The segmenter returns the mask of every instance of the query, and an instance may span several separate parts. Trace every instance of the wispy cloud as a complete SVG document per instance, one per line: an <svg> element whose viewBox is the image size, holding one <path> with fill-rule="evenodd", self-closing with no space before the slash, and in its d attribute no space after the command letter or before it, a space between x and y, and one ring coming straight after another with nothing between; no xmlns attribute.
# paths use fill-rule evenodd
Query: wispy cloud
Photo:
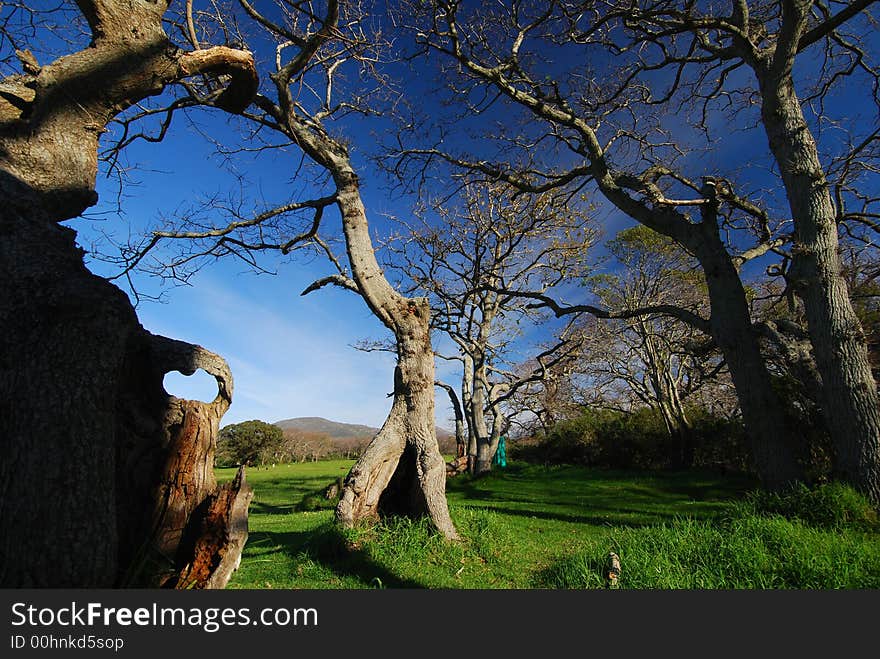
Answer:
<svg viewBox="0 0 880 659"><path fill-rule="evenodd" d="M143 306L140 311L141 320L148 329L202 345L226 358L233 372L235 392L232 406L224 419L224 424L254 418L272 421L295 416L326 416L335 420L371 424L381 423L388 407L385 395L393 378L393 362L388 355L360 353L348 346L369 331L378 331L369 321L369 312L353 294L350 300L331 293L322 300L298 297L300 278L239 277L228 279L212 275L200 277L196 286L174 292L167 304Z"/></svg>
<svg viewBox="0 0 880 659"><path fill-rule="evenodd" d="M200 276L194 287L176 290L165 305L148 304L139 309L140 320L149 331L199 344L223 356L229 362L235 385L233 404L224 417L223 424L259 419L271 422L290 417L320 416L338 421L381 426L392 403L387 395L393 388L394 355L387 353L358 351L350 346L360 339L383 336L384 329L357 296L345 291L323 290L303 298L298 295L314 273L304 272L278 277L228 277L212 273ZM437 418L444 426L448 415L445 399L437 398ZM189 383L180 377L173 384L178 395L188 396Z"/></svg>

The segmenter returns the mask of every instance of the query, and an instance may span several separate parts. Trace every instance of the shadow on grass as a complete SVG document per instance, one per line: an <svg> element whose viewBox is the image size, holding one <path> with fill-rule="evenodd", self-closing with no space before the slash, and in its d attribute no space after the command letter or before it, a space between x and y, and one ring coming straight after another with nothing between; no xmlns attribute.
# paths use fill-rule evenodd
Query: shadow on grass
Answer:
<svg viewBox="0 0 880 659"><path fill-rule="evenodd" d="M464 475L447 481L447 493L471 500L491 500L581 507L594 501L630 499L658 502L662 497L705 502L727 500L741 496L744 492L757 486L755 480L743 475L730 475L720 480L717 474L700 470L686 471L640 471L604 470L573 466L558 466L548 467L529 465L515 470L507 469L476 477Z"/></svg>
<svg viewBox="0 0 880 659"><path fill-rule="evenodd" d="M591 555L579 554L559 559L549 566L537 571L532 574L531 587L574 590L593 589L604 589L608 588L604 580L606 564L606 555Z"/></svg>
<svg viewBox="0 0 880 659"><path fill-rule="evenodd" d="M340 577L352 577L366 588L427 588L425 584L413 580L401 578L374 560L366 550L359 546L353 546L343 532L332 525L326 525L314 530L305 532L257 532L252 534L256 547L263 543L289 555L295 562L307 557Z"/></svg>
<svg viewBox="0 0 880 659"><path fill-rule="evenodd" d="M529 510L498 506L476 507L481 509L489 510L498 514L545 520L550 520L576 524L586 524L594 526L623 526L640 527L655 524L665 519L673 520L676 516L674 514L649 512L636 509L619 508L612 510L606 515L576 515L561 513L557 513L545 510Z"/></svg>
<svg viewBox="0 0 880 659"><path fill-rule="evenodd" d="M249 510L251 514L270 515L287 515L298 511L297 507L293 504L283 505L274 505L255 501L250 504Z"/></svg>

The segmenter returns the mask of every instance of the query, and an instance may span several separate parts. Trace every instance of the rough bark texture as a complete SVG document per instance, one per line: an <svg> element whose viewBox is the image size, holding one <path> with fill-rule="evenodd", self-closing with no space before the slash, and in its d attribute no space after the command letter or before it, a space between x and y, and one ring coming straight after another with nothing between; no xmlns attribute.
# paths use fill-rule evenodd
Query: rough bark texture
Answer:
<svg viewBox="0 0 880 659"><path fill-rule="evenodd" d="M785 187L795 227L795 239L790 278L803 303L817 367L822 379L822 405L834 449L834 467L838 477L851 483L876 503L880 503L880 401L871 369L865 336L851 303L845 281L841 274L835 209L815 142L803 115L789 70L780 74L772 67L759 75L763 100L762 117L771 149L778 164Z"/></svg>
<svg viewBox="0 0 880 659"><path fill-rule="evenodd" d="M243 97L253 93L256 79L250 54L225 49L191 59L170 45L160 23L167 3L138 0L124 2L78 1L93 31L91 47L5 80L0 103L0 268L5 290L0 300L0 508L0 585L7 587L107 587L151 584L170 568L157 557L173 555L186 517L215 487L205 468L211 461L218 420L228 406L232 388L225 362L200 348L154 336L142 328L126 295L85 268L73 231L56 224L79 214L96 201L97 138L111 117L142 98L160 92L166 83L196 72L226 70L234 74L229 108L241 107ZM165 393L161 380L168 369L191 373L195 364L205 366L221 383L218 400L207 406L179 401ZM193 469L193 473L177 474L179 468Z"/></svg>
<svg viewBox="0 0 880 659"><path fill-rule="evenodd" d="M475 437L472 474L479 475L491 471L494 453L490 453L491 433L486 416L486 410L488 399L488 384L485 372L485 355L478 349L473 359L474 368L473 385L470 404L471 422Z"/></svg>
<svg viewBox="0 0 880 659"><path fill-rule="evenodd" d="M141 327L124 293L87 271L73 242L73 232L48 222L39 226L7 211L0 213L5 240L0 241L0 274L13 292L0 301L0 365L0 426L3 438L0 471L4 489L0 505L0 522L5 530L0 543L0 583L8 587L102 587L158 584L173 570L181 536L193 513L217 487L211 470L219 420L231 401L232 383L226 363L200 347L152 335ZM210 404L179 400L164 392L163 375L174 369L189 374L202 367L218 379L218 398Z"/></svg>
<svg viewBox="0 0 880 659"><path fill-rule="evenodd" d="M740 279L717 233L717 227L706 224L704 228L705 237L695 252L704 270L709 292L711 311L711 333L726 362L737 393L756 468L762 484L769 489L777 489L803 478L797 459L798 443L794 430L786 421L784 406L773 388L769 372L760 351L756 333L752 327L745 292Z"/></svg>
<svg viewBox="0 0 880 659"><path fill-rule="evenodd" d="M161 585L178 589L223 589L233 573L239 566L242 552L248 536L248 508L254 492L245 484L244 469L242 465L233 481L222 486L206 498L195 512L177 549L175 565L179 572Z"/></svg>
<svg viewBox="0 0 880 659"><path fill-rule="evenodd" d="M146 575L150 585L181 588L223 588L238 565L247 536L247 512L253 491L246 485L243 466L234 481L218 488L213 469L220 420L230 405L233 385L228 366L222 358L198 346L156 336L151 339L151 365L156 378L155 386L159 386L164 374L173 370L190 375L200 368L216 378L218 389L217 397L209 404L167 396L153 414L163 412L162 424L163 436L155 470L158 480L149 493L151 541L151 549L159 559L158 565L168 565L167 575L152 568Z"/></svg>
<svg viewBox="0 0 880 659"><path fill-rule="evenodd" d="M430 337L430 308L425 298L409 299L399 294L389 285L376 261L357 179L346 159L337 158L331 169L337 184L338 198L352 273L361 294L374 313L395 334L398 362L396 367L392 409L385 424L347 476L336 514L337 520L347 526L375 516L384 510L416 516L427 515L446 538L457 539L458 535L449 515L445 493L446 470L435 433L434 358Z"/></svg>

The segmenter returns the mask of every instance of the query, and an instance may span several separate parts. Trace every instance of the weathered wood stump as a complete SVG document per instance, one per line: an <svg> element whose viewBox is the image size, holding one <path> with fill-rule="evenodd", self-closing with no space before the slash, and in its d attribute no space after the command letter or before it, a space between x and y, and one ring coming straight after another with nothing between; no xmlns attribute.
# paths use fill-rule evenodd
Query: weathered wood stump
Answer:
<svg viewBox="0 0 880 659"><path fill-rule="evenodd" d="M223 588L240 562L240 556L248 536L247 513L253 494L245 480L244 467L240 468L235 480L218 488L213 470L215 449L220 420L230 405L233 387L231 374L225 361L202 347L153 335L151 364L159 375L175 370L189 376L200 368L216 378L219 393L210 404L168 396L163 424L164 436L164 459L160 465L161 475L153 493L152 548L167 562L168 570L154 577L154 586L178 588Z"/></svg>

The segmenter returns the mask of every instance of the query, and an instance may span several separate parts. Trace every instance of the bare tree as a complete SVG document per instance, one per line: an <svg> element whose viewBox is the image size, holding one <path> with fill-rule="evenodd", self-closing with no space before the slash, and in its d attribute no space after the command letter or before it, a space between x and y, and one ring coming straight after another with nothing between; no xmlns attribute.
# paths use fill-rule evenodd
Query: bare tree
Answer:
<svg viewBox="0 0 880 659"><path fill-rule="evenodd" d="M530 360L519 366L516 371L533 373L540 372L542 377L528 382L513 393L509 405L515 413L510 416L511 435L515 432L529 436L548 433L557 423L575 417L581 412L585 401L578 383L577 371L580 360L589 346L586 340L590 335L585 332L580 332L577 348L564 358L541 370L536 370L537 363ZM595 384L592 380L588 386L590 392L595 392Z"/></svg>
<svg viewBox="0 0 880 659"><path fill-rule="evenodd" d="M834 428L838 473L876 500L880 499L876 390L866 366L864 343L838 273L834 209L816 145L794 90L793 65L798 54L824 49L825 59L810 71L815 83L811 97L823 120L823 100L852 75L861 77L869 94L878 87L866 48L841 30L852 22L854 32L870 18L861 13L872 3L734 2L728 15L704 3L642 2L505 2L477 9L439 0L427 12L412 4L401 18L425 53L437 53L452 65L445 70L462 101L473 101L484 114L494 103L527 116L520 130L509 122L495 133L496 157L476 157L446 148L406 148L400 170L428 175L424 162L443 161L459 170L507 181L527 191L590 186L615 209L676 241L697 258L705 273L712 308L708 326L730 369L764 483L775 488L799 476L794 456L798 441L779 407L750 322L746 297L737 271L745 259L780 249L788 221L794 222L791 281L809 303L810 331L823 379L824 410ZM748 126L751 120L764 127L787 194L787 210L737 192L737 164L723 172L700 158L682 158L702 141L710 150L721 125ZM680 125L673 132L663 118L672 114L689 121L695 131L683 137ZM744 227L759 240L740 246L724 239ZM854 140L850 156L873 134ZM688 169L702 171L702 177L687 176Z"/></svg>
<svg viewBox="0 0 880 659"><path fill-rule="evenodd" d="M691 466L694 448L688 443L688 432L691 426L684 404L686 398L719 373L724 365L711 350L703 348L708 338L692 326L662 314L647 314L613 323L590 342L599 352L592 359L599 357L598 371L602 371L602 361L607 360L612 378L621 381L639 402L659 410L670 435L681 443L681 467ZM609 244L609 249L620 264L621 272L592 279L593 289L601 303L607 308L629 312L650 306L675 305L696 314L704 314L708 306L705 281L696 263L671 240L642 225L619 233Z"/></svg>
<svg viewBox="0 0 880 659"><path fill-rule="evenodd" d="M218 491L210 468L219 420L231 401L232 381L225 361L202 348L152 335L141 327L128 298L117 288L86 270L72 230L59 225L95 204L99 138L112 118L138 102L194 75L210 75L215 81L215 105L236 113L249 104L258 82L251 53L221 45L188 52L174 45L162 27L168 2L82 0L64 7L66 21L78 11L91 41L87 46L74 34L70 53L41 64L43 39L67 46L44 31L58 15L39 13L27 3L4 3L0 8L4 74L13 63L12 50L21 70L0 80L0 225L5 236L0 247L0 271L6 291L0 302L0 430L4 438L0 452L0 475L4 492L0 506L0 582L5 586L102 587L132 585L223 586L236 565L243 543L249 491L241 479L234 487ZM209 405L179 400L165 393L161 379L170 369L189 374L202 367L218 379L218 398Z"/></svg>
<svg viewBox="0 0 880 659"><path fill-rule="evenodd" d="M304 462L308 459L314 462L320 458L333 454L336 448L332 439L324 433L303 430L295 428L284 429L284 442L276 454L275 459L280 462L294 461L299 462Z"/></svg>
<svg viewBox="0 0 880 659"><path fill-rule="evenodd" d="M412 290L427 293L432 304L433 326L447 334L458 348L462 369L461 404L468 431L468 468L475 475L489 471L501 437L516 411L503 409L519 390L547 375L549 365L565 358L574 347L568 337L542 349L532 360L532 369L516 370L513 361L525 361L514 357L523 334L548 320L547 316L530 308L530 300L501 291L514 289L545 291L570 278L577 277L585 261L583 255L595 235L585 214L567 209L551 194L530 198L504 184L464 187L459 206L436 205L437 217L423 217L423 226L406 226L393 262L411 283Z"/></svg>
<svg viewBox="0 0 880 659"><path fill-rule="evenodd" d="M286 253L311 248L326 256L337 271L311 284L304 295L331 284L358 293L379 321L393 334L397 361L391 410L382 428L347 475L335 518L346 527L386 512L428 516L441 533L452 540L458 537L448 511L445 495L445 468L435 435L434 360L430 332L430 311L427 299L402 295L388 282L376 258L358 175L344 137L333 136L326 125L347 115L372 113L370 92L356 89L346 96L341 78L347 69L370 80L380 44L364 32L366 21L358 3L332 0L322 3L281 2L265 12L245 0L239 1L244 17L262 38L275 46L265 78L272 81L242 116L252 123L259 148L296 147L303 159L291 167L302 177L311 167L313 189L321 190L312 198L298 199L251 214L243 213L241 204L221 208L225 215L219 225L216 216L180 218L174 226L153 232L146 242L126 251L127 269L138 267L156 268L166 276L180 277L219 257L236 256L255 266L261 251ZM333 233L326 237L325 216L334 207L340 214L345 254L336 254L332 248ZM157 245L171 241L182 247L175 257L154 259Z"/></svg>

